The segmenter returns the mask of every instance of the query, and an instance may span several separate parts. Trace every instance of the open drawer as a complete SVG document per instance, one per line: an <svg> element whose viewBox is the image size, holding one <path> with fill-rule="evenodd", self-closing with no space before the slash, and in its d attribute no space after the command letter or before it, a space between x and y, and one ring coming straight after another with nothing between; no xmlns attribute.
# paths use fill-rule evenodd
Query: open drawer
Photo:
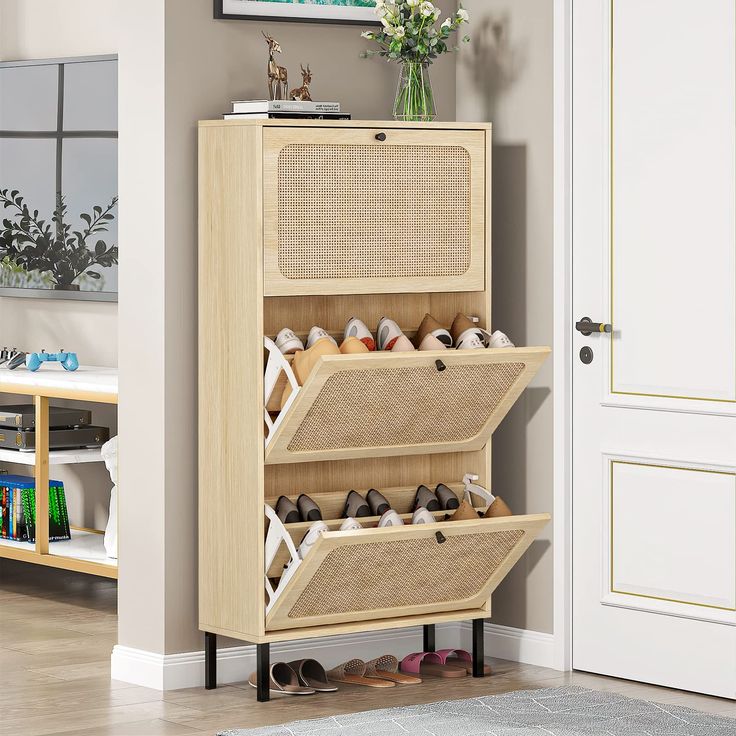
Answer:
<svg viewBox="0 0 736 736"><path fill-rule="evenodd" d="M550 352L549 348L490 349L322 356L267 443L265 463L288 463L365 457L478 450L485 446L492 433L528 384Z"/></svg>
<svg viewBox="0 0 736 736"><path fill-rule="evenodd" d="M548 514L358 530L350 532L327 532L320 537L271 609L266 620L266 631L282 630L373 619L384 619L423 614L484 608L492 593L551 518Z"/></svg>

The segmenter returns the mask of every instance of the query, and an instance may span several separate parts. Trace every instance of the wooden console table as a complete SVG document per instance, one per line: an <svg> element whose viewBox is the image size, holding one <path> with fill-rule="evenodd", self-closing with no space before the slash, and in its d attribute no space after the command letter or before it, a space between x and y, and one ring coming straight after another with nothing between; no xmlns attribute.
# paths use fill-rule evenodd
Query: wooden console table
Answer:
<svg viewBox="0 0 736 736"><path fill-rule="evenodd" d="M35 466L36 536L35 547L27 542L0 539L0 558L6 558L111 578L117 578L117 563L98 554L89 555L91 545L99 548L98 531L73 528L71 542L55 542L50 550L49 540L48 505L49 465L94 462L102 462L100 450L75 450L49 451L49 400L60 399L110 404L118 404L118 369L82 366L75 372L65 371L60 365L46 364L35 374L22 368L12 371L0 367L0 393L33 397L36 419L36 450L32 453L23 453L13 450L0 450L0 461Z"/></svg>

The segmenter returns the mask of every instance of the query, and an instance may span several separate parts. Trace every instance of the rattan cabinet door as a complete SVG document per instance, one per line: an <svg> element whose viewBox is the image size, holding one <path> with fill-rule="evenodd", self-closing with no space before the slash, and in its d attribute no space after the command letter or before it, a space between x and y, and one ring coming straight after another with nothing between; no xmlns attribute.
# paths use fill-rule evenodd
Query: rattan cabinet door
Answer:
<svg viewBox="0 0 736 736"><path fill-rule="evenodd" d="M380 352L357 355L322 356L266 447L265 459L268 464L480 450L550 354L549 348L531 348L453 350L403 353Z"/></svg>
<svg viewBox="0 0 736 736"><path fill-rule="evenodd" d="M265 627L269 631L445 612L485 608L490 596L550 519L549 514L541 514L377 529L367 529L351 532L328 532L321 536L269 613Z"/></svg>
<svg viewBox="0 0 736 736"><path fill-rule="evenodd" d="M486 203L486 130L471 130L265 127L264 132L264 263L265 295L477 291L485 289Z"/></svg>

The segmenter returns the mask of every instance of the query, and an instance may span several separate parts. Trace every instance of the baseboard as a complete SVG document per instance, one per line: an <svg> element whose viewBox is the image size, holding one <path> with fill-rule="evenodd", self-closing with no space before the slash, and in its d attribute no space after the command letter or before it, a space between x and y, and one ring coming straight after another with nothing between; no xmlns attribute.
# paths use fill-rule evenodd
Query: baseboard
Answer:
<svg viewBox="0 0 736 736"><path fill-rule="evenodd" d="M484 643L486 655L516 662L550 668L555 668L554 643L554 635L530 630L525 630L493 624L486 621L484 628ZM472 627L471 622L459 622L463 647L469 649L471 645Z"/></svg>
<svg viewBox="0 0 736 736"><path fill-rule="evenodd" d="M388 651L400 657L422 648L422 631L419 627L278 643L271 646L271 661L287 661L308 657L316 658L328 667L353 658L368 660ZM116 645L111 658L111 679L159 690L170 690L204 686L204 651L164 655ZM554 636L548 634L485 623L485 652L489 656L546 667L553 667ZM255 668L255 646L240 646L218 650L217 660L218 680L221 684L244 681ZM468 621L436 625L438 646L470 648L471 625Z"/></svg>

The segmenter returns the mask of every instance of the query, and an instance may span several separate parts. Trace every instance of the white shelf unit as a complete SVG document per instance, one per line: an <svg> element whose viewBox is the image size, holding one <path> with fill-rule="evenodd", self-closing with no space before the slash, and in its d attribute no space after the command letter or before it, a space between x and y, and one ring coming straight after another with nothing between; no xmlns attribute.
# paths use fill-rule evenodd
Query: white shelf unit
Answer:
<svg viewBox="0 0 736 736"><path fill-rule="evenodd" d="M100 448L87 448L85 449L53 450L49 452L49 465L60 465L81 464L103 462ZM0 449L0 462L23 465L35 466L36 462L36 452L23 452L16 450Z"/></svg>

